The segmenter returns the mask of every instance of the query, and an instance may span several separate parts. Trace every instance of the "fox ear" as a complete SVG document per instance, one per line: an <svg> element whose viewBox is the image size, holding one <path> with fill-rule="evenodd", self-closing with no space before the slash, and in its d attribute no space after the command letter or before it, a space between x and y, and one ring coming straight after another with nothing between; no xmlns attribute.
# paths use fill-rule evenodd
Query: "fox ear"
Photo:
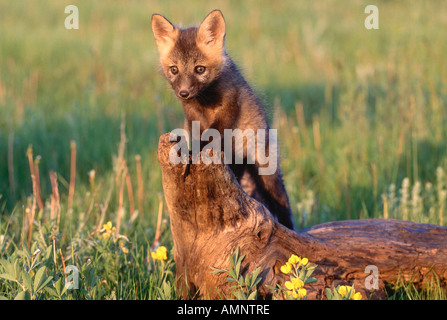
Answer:
<svg viewBox="0 0 447 320"><path fill-rule="evenodd" d="M215 10L210 13L207 16L202 22L198 28L197 39L198 44L215 49L222 49L224 45L225 31L225 23L224 18L220 10Z"/></svg>
<svg viewBox="0 0 447 320"><path fill-rule="evenodd" d="M152 29L160 54L167 53L174 45L178 35L178 29L174 25L161 15L157 14L152 14Z"/></svg>

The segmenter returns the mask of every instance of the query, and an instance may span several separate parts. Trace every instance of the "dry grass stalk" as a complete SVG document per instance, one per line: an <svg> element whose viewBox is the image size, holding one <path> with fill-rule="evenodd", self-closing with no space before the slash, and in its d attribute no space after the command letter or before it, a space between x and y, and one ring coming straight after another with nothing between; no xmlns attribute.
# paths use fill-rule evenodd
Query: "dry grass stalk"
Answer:
<svg viewBox="0 0 447 320"><path fill-rule="evenodd" d="M124 156L126 141L127 140L125 132L125 126L124 119L123 119L120 126L120 140L118 148L118 153L115 164L115 176L116 186L119 186L121 177L122 171L124 168Z"/></svg>
<svg viewBox="0 0 447 320"><path fill-rule="evenodd" d="M101 215L100 215L98 223L95 230L91 234L92 236L100 232L102 226L104 222L106 213L109 205L112 194L113 189L113 181L112 184L108 191L105 202L103 202L105 203L100 205Z"/></svg>
<svg viewBox="0 0 447 320"><path fill-rule="evenodd" d="M307 129L307 127L305 121L304 110L303 105L301 102L297 102L295 105L296 116L299 127L299 131L301 132L304 142L305 143L307 143L309 139L309 135Z"/></svg>
<svg viewBox="0 0 447 320"><path fill-rule="evenodd" d="M95 170L91 170L88 174L89 176L89 180L91 188L91 192L92 196L91 201L89 207L85 216L82 220L79 226L78 230L81 231L84 227L89 219L90 215L93 210L95 206L96 200L96 195L95 176Z"/></svg>
<svg viewBox="0 0 447 320"><path fill-rule="evenodd" d="M127 166L125 168L125 174L126 184L129 200L130 215L131 213L132 217L135 213L134 195L133 190L131 179Z"/></svg>
<svg viewBox="0 0 447 320"><path fill-rule="evenodd" d="M389 214L388 201L386 196L384 195L382 195L383 207L384 205L383 211L384 219L388 219L389 218Z"/></svg>
<svg viewBox="0 0 447 320"><path fill-rule="evenodd" d="M123 207L123 201L124 195L123 197L124 191L124 182L126 173L126 169L122 174L119 188L118 201L117 221L116 222L116 235L118 236L119 234L121 221L124 210Z"/></svg>
<svg viewBox="0 0 447 320"><path fill-rule="evenodd" d="M116 235L118 235L120 230L121 218L123 214L123 201L124 183L125 175L127 170L126 165L124 158L125 147L127 139L125 132L125 123L123 115L120 127L120 140L118 148L118 154L115 163L115 184L118 190L118 207L116 227ZM100 223L99 227L102 225Z"/></svg>
<svg viewBox="0 0 447 320"><path fill-rule="evenodd" d="M151 247L153 249L158 245L160 236L161 236L161 225L163 209L163 204L164 202L162 193L159 193L158 195L159 203L159 207L157 221L157 227L155 235L154 241Z"/></svg>
<svg viewBox="0 0 447 320"><path fill-rule="evenodd" d="M143 183L142 172L141 161L141 157L140 155L136 155L135 157L136 163L137 179L138 187L138 209L140 217L143 217Z"/></svg>
<svg viewBox="0 0 447 320"><path fill-rule="evenodd" d="M31 245L32 232L33 228L33 224L35 215L36 207L36 199L33 195L32 201L32 205L31 208L27 208L29 209L29 212L27 212L27 222L28 228L27 243L29 249Z"/></svg>
<svg viewBox="0 0 447 320"><path fill-rule="evenodd" d="M70 212L72 208L73 204L73 200L75 188L76 172L76 142L71 140L70 145L70 151L71 155L70 166L70 181L69 185L68 202L67 212Z"/></svg>
<svg viewBox="0 0 447 320"><path fill-rule="evenodd" d="M32 146L30 145L27 150L27 156L29 164L30 171L32 182L33 196L37 198L36 199L38 203L40 209L43 210L43 204L40 193L40 186L37 185L38 181L36 177L36 165L33 159L33 153ZM36 162L38 163L40 159L40 157L36 157Z"/></svg>
<svg viewBox="0 0 447 320"><path fill-rule="evenodd" d="M313 120L313 129L314 145L316 150L317 160L319 168L321 175L325 174L324 173L324 169L325 169L323 157L322 152L321 138L320 131L320 126L319 117L314 115Z"/></svg>
<svg viewBox="0 0 447 320"><path fill-rule="evenodd" d="M27 156L28 158L31 177L32 183L33 194L31 207L28 206L26 210L26 217L28 232L27 239L28 247L30 247L31 239L32 235L33 223L35 214L36 202L37 192L35 174L35 170L33 158L32 146L29 146L27 150Z"/></svg>
<svg viewBox="0 0 447 320"><path fill-rule="evenodd" d="M56 250L56 238L53 234L52 240L53 254L53 261L56 267L57 265Z"/></svg>
<svg viewBox="0 0 447 320"><path fill-rule="evenodd" d="M58 232L59 228L60 218L60 198L58 188L57 179L57 175L54 171L50 171L50 179L52 190L51 200L50 211L50 220L53 221L53 232Z"/></svg>
<svg viewBox="0 0 447 320"><path fill-rule="evenodd" d="M39 208L43 213L44 207L44 206L41 195L40 178L39 169L39 165L41 157L42 156L37 156L34 161L34 170L36 185L36 195L37 201ZM44 217L43 214L42 217Z"/></svg>
<svg viewBox="0 0 447 320"><path fill-rule="evenodd" d="M66 270L65 261L64 257L62 253L62 251L59 247L59 251L61 258L63 269L64 274L65 278L65 283L67 283L67 279Z"/></svg>

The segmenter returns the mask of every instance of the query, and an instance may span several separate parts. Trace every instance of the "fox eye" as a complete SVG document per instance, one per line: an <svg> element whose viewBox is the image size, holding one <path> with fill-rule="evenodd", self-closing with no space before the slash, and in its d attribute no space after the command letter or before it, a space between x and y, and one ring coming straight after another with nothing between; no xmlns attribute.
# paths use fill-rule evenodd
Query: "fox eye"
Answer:
<svg viewBox="0 0 447 320"><path fill-rule="evenodd" d="M203 74L205 72L206 68L203 66L196 66L195 68L195 72L199 74Z"/></svg>
<svg viewBox="0 0 447 320"><path fill-rule="evenodd" d="M174 66L171 66L170 68L170 72L175 75L176 74L177 74L179 70L178 71L178 67Z"/></svg>

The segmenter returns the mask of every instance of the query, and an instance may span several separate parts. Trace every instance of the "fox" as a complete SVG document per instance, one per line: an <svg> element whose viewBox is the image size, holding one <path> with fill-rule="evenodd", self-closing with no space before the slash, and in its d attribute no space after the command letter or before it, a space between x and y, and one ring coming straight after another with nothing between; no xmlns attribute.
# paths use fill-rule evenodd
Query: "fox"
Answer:
<svg viewBox="0 0 447 320"><path fill-rule="evenodd" d="M192 126L194 121L199 121L201 133L208 129L216 129L223 137L224 129L257 130L262 129L268 132L270 128L263 105L226 51L225 46L226 25L222 12L217 9L209 13L198 27L181 28L173 24L166 18L159 14L153 14L151 20L152 29L159 55L161 70L182 105L185 116L185 130L191 135ZM241 164L228 164L230 168L243 190L251 197L265 205L277 222L290 229L295 230L289 199L284 184L278 157L276 171L272 174L259 175L259 169L265 166L256 156L252 164L246 161ZM243 158L246 160L248 153L244 142ZM266 145L272 142L266 133L265 138Z"/></svg>

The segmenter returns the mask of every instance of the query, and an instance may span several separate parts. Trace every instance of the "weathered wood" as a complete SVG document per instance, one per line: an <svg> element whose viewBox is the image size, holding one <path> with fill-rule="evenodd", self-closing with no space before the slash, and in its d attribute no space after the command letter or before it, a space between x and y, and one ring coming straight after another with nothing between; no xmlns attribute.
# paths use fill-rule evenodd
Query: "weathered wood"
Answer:
<svg viewBox="0 0 447 320"><path fill-rule="evenodd" d="M229 269L228 257L238 246L246 257L244 261L245 271L251 271L260 266L262 270L262 280L259 292L264 295L269 292L264 285L273 285L286 279L279 269L293 253L307 258L318 267L314 273L317 280L309 289L310 297L316 299L324 298L324 288L344 284L355 285L356 289L361 291L364 297L371 297L370 292L365 291L365 279L369 274L364 273L366 265L374 265L378 267L380 288L373 293L372 298L384 298L384 283L396 281L399 277L419 284L428 279L430 274L436 274L444 285L447 280L447 228L428 224L422 224L405 221L380 219L343 221L324 223L296 233L278 224L264 206L250 197L243 191L226 164L171 164L168 153L175 142L169 142L169 134L164 134L159 140L158 159L162 171L164 192L169 212L174 246L174 255L179 283L185 298L197 293L204 298L215 299L230 294L230 286L225 275L212 275L211 267Z"/></svg>

